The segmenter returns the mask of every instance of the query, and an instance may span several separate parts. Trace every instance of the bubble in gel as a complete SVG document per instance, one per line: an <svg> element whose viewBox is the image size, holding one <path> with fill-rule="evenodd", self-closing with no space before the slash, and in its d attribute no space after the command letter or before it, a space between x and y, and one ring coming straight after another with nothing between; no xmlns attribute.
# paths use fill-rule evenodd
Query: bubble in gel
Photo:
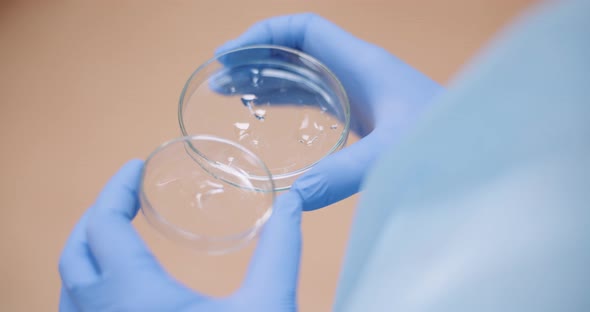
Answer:
<svg viewBox="0 0 590 312"><path fill-rule="evenodd" d="M259 76L260 71L257 69L251 69L252 77L252 84L254 87L258 87L260 82L260 74Z"/></svg>
<svg viewBox="0 0 590 312"><path fill-rule="evenodd" d="M330 126L330 129L335 130L339 127L338 126L337 124L334 124Z"/></svg>

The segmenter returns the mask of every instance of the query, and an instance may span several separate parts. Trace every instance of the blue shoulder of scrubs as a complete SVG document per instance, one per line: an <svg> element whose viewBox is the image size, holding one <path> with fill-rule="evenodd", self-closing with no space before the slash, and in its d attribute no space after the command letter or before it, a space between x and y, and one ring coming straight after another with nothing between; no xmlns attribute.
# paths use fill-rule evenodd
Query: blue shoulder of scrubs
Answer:
<svg viewBox="0 0 590 312"><path fill-rule="evenodd" d="M449 89L406 140L379 160L371 173L358 209L336 303L337 311L589 311L590 263L590 218L588 186L590 182L590 106L588 102L590 71L590 1L552 1L530 12L507 30Z"/></svg>

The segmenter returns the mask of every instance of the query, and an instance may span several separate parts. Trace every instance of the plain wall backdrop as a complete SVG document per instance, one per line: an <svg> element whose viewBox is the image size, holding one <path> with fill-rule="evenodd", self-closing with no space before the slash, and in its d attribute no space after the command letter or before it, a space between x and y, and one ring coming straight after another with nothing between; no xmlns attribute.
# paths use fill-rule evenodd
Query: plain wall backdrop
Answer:
<svg viewBox="0 0 590 312"><path fill-rule="evenodd" d="M0 251L0 311L57 311L60 285L57 264L62 247L71 229L111 175L129 158L144 158L160 143L178 136L177 105L179 94L190 73L213 54L214 48L238 35L254 22L270 16L301 12L316 12L363 39L379 45L444 84L508 21L530 4L533 0L329 1L294 0L204 1L138 1L12 1L0 1L0 165ZM303 223L304 239L299 298L301 311L330 311L356 200L355 196L331 207L305 214ZM148 226L140 213L135 224L162 263L171 274L194 289L213 295L227 295L238 286L243 276L254 245L236 253L220 257L208 257L189 251L162 238Z"/></svg>

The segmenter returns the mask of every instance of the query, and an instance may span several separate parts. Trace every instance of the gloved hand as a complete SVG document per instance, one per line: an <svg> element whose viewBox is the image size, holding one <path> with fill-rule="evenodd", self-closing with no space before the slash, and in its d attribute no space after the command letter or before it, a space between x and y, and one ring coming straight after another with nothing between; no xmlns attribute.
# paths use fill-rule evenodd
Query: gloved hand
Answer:
<svg viewBox="0 0 590 312"><path fill-rule="evenodd" d="M303 200L303 210L312 210L320 208L345 198L357 192L367 170L382 151L396 141L408 126L412 124L436 94L443 89L438 84L379 47L359 40L328 21L313 14L296 15L276 17L257 23L238 38L228 42L218 49L217 53L244 46L256 44L270 44L286 46L302 51L316 58L330 68L340 80L347 92L351 103L351 129L363 138L360 141L324 159L293 184L292 191L299 193Z"/></svg>
<svg viewBox="0 0 590 312"><path fill-rule="evenodd" d="M295 193L287 193L277 198L272 216L264 227L245 281L239 290L228 298L214 299L192 291L171 278L157 262L130 223L138 211L137 191L143 162L134 160L123 167L108 183L93 206L88 210L76 226L67 242L59 263L59 269L63 283L60 302L60 312L85 311L227 311L296 311L296 294L301 238L300 228L301 202Z"/></svg>

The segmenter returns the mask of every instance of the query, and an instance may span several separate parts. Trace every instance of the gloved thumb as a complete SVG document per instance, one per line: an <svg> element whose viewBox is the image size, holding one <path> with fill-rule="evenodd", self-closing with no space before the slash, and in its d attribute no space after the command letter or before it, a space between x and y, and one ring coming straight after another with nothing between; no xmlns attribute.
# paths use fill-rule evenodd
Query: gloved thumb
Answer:
<svg viewBox="0 0 590 312"><path fill-rule="evenodd" d="M344 149L323 159L293 184L291 191L299 194L303 201L303 210L309 211L321 208L346 198L358 192L365 175L377 156L376 151L381 149L384 143L380 138L379 133L375 130L363 139Z"/></svg>
<svg viewBox="0 0 590 312"><path fill-rule="evenodd" d="M250 264L247 276L242 289L246 292L259 293L261 289L268 298L281 298L278 300L286 300L291 299L294 304L297 285L301 248L301 200L297 193L288 192L279 195L274 205L272 215L262 230L255 253Z"/></svg>

